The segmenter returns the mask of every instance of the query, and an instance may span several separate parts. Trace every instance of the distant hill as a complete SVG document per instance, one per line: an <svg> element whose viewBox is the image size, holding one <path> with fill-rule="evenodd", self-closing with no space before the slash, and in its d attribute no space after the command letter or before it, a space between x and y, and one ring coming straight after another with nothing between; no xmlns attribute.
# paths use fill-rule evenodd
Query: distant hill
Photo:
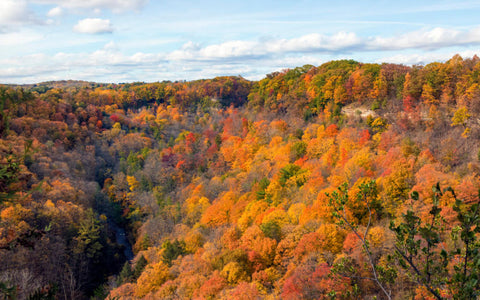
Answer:
<svg viewBox="0 0 480 300"><path fill-rule="evenodd" d="M93 88L105 85L104 84L92 82L77 80L61 80L57 81L48 81L39 83L31 84L23 84L19 85L13 84L8 84L7 86L17 87L21 87L27 89L34 90L43 91L54 88L63 88L63 89L72 87L79 88L84 88L86 87Z"/></svg>

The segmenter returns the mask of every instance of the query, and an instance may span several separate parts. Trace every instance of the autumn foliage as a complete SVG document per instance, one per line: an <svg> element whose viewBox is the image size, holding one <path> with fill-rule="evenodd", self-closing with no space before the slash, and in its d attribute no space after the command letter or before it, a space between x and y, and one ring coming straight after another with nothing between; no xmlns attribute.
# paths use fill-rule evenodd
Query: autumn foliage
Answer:
<svg viewBox="0 0 480 300"><path fill-rule="evenodd" d="M0 240L0 286L0 296L23 299L35 294L54 293L58 299L116 298L127 299L369 299L385 295L371 277L369 262L374 262L382 282L395 275L395 284L388 286L393 299L422 299L432 296L428 289L389 257L397 244L389 222L400 224L408 211L415 211L421 226L429 223L433 205L441 208L435 225L444 230L434 251L451 253L461 242L456 198L464 200L463 211L478 202L480 183L480 127L474 116L480 112L480 59L455 57L446 62L412 67L390 64L365 64L350 60L332 61L316 67L310 65L274 73L255 83L240 77L225 77L187 82L100 84L80 82L52 82L26 87L0 86ZM438 293L452 299L459 289L453 276L458 257L449 256ZM340 223L330 196L341 187L347 200L339 211L353 226ZM454 189L457 196L445 191L434 205L435 184ZM366 182L375 187L375 192L358 198ZM368 254L361 240L368 240ZM418 193L418 200L411 197L413 190ZM364 237L354 232L368 232ZM469 251L479 251L472 244Z"/></svg>

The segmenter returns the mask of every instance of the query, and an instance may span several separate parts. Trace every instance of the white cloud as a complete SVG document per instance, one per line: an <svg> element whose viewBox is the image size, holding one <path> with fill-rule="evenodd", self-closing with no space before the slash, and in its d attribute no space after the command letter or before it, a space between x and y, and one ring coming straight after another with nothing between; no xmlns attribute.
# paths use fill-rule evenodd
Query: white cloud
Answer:
<svg viewBox="0 0 480 300"><path fill-rule="evenodd" d="M79 79L92 80L100 82L114 82L138 80L138 76L133 76L137 72L142 72L148 74L156 73L157 65L162 62L162 57L159 55L138 53L130 56L122 55L110 42L101 49L90 53L58 53L54 55L36 54L21 57L0 59L0 63L5 67L0 68L0 82L15 83L31 83L49 80L70 79Z"/></svg>
<svg viewBox="0 0 480 300"><path fill-rule="evenodd" d="M109 51L118 51L119 49L118 45L114 42L112 41L104 45L103 49Z"/></svg>
<svg viewBox="0 0 480 300"><path fill-rule="evenodd" d="M63 13L64 13L62 8L58 6L53 8L47 13L48 18L49 17L59 17L63 15Z"/></svg>
<svg viewBox="0 0 480 300"><path fill-rule="evenodd" d="M325 52L342 50L361 45L362 41L355 33L339 32L339 33L329 36L318 34L311 34L288 40L283 40L273 41L266 46L270 52L316 52L320 51Z"/></svg>
<svg viewBox="0 0 480 300"><path fill-rule="evenodd" d="M94 18L89 18L81 20L74 26L73 30L80 33L96 34L105 33L112 33L113 31L113 27L110 21L111 20L106 19Z"/></svg>
<svg viewBox="0 0 480 300"><path fill-rule="evenodd" d="M240 75L252 80L257 80L272 72L307 64L319 65L327 60L339 58L334 56L328 59L314 54L302 55L290 55L265 57L258 61L238 60L200 61L186 62L182 60L167 60L167 54L137 52L131 55L125 55L120 51L118 46L110 42L98 50L90 53L58 53L54 55L37 54L21 57L0 59L0 64L5 67L0 68L0 82L13 83L34 83L48 80L71 79L77 79L101 82L153 81L210 78L223 75ZM429 53L406 55L398 55L381 59L377 62L387 62L408 64L427 63L434 61L444 61L452 57L456 52L435 53ZM463 57L471 57L475 54L471 50L458 53Z"/></svg>
<svg viewBox="0 0 480 300"><path fill-rule="evenodd" d="M205 46L195 42L188 42L174 51L156 53L134 52L128 55L123 52L125 45L107 41L96 51L80 53L58 53L54 55L37 55L0 58L0 82L5 81L13 83L37 82L54 79L79 79L103 82L147 81L208 78L221 75L241 75L250 79L259 79L269 73L306 64L318 65L328 60L348 57L359 60L370 57L372 62L378 57L385 57L376 62L387 62L409 64L428 63L434 61L445 61L457 53L465 57L473 57L476 47L465 47L465 45L480 45L480 27L462 31L440 28L430 30L416 31L397 36L383 37L361 37L353 33L341 32L332 35L310 34L290 39L237 40ZM84 19L75 26L76 31L89 33L112 32L113 28L109 20L95 19ZM31 35L12 34L0 35L0 44L6 45L11 44L21 47L42 37ZM82 36L80 44L103 41L104 37ZM18 44L21 39L25 40L22 44Z"/></svg>
<svg viewBox="0 0 480 300"><path fill-rule="evenodd" d="M0 44L3 47L13 48L14 47L24 47L40 41L45 37L41 34L26 30L20 32L16 31L8 33L0 34Z"/></svg>
<svg viewBox="0 0 480 300"><path fill-rule="evenodd" d="M438 53L438 52L419 53L407 54L399 54L387 57L382 58L377 60L377 63L381 63L383 62L408 65L422 64L426 64L437 61L438 62L446 61L453 57L454 55L458 54L464 58L472 57L475 55L480 55L480 51L468 50L463 51L451 51Z"/></svg>
<svg viewBox="0 0 480 300"><path fill-rule="evenodd" d="M75 9L107 9L117 13L118 12L123 12L133 10L138 10L142 8L149 0L29 0L32 2L42 4L53 4L64 8Z"/></svg>
<svg viewBox="0 0 480 300"><path fill-rule="evenodd" d="M314 52L327 53L337 51L346 51L352 48L361 47L363 42L356 34L352 33L341 32L334 35L329 36L318 34L311 34L291 39L270 39L258 41L230 41L219 44L205 46L203 48L199 45L192 42L188 42L180 49L169 54L168 58L172 60L207 60L236 59L241 58L245 59L262 57L279 54L292 53L316 53Z"/></svg>
<svg viewBox="0 0 480 300"><path fill-rule="evenodd" d="M414 49L421 49L432 50L455 46L480 45L480 26L466 31L462 31L443 28L435 28L431 30L425 30L410 32L402 35L389 37L360 37L351 32L340 32L333 35L312 34L290 39L272 39L256 41L231 41L202 47L198 44L191 42L186 43L181 49L172 52L168 55L168 59L173 60L198 61L240 59L256 59L276 55L313 53L314 54L333 54L372 51L388 51Z"/></svg>
<svg viewBox="0 0 480 300"><path fill-rule="evenodd" d="M0 29L6 30L5 29L20 25L36 23L39 23L35 16L29 9L26 0L0 0Z"/></svg>
<svg viewBox="0 0 480 300"><path fill-rule="evenodd" d="M103 9L109 10L115 13L140 10L150 0L0 0L0 33L10 32L22 26L35 24L40 25L51 25L57 23L51 19L43 19L39 17L32 11L33 7L32 4L56 5L47 12L46 17L52 18L59 17L65 14L66 10L90 10L95 14L100 14ZM110 32L111 28L105 31Z"/></svg>
<svg viewBox="0 0 480 300"><path fill-rule="evenodd" d="M379 37L373 38L366 43L366 48L374 50L399 50L413 48L432 49L436 49L444 47L463 45L471 45L480 43L480 26L469 30L464 31L442 28L435 28L431 30L423 30L411 32L398 36L386 38Z"/></svg>

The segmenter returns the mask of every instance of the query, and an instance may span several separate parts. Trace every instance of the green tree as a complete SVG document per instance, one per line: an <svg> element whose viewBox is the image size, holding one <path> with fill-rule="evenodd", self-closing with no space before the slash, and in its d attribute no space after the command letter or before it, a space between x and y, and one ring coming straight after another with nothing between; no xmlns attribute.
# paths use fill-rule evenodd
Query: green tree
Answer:
<svg viewBox="0 0 480 300"><path fill-rule="evenodd" d="M402 216L403 222L396 226L394 222L391 223L390 228L396 235L395 251L399 264L404 268L413 270L414 277L418 284L425 287L430 293L438 299L442 299L438 288L442 283L442 277L446 273L443 271L448 263L446 250L438 251L437 246L440 242L439 228L440 214L441 210L438 205L438 200L441 195L438 185L432 190L434 191L432 208L429 212L430 220L423 224L420 218L410 209ZM420 195L416 192L412 192L411 196L413 200L418 200Z"/></svg>
<svg viewBox="0 0 480 300"><path fill-rule="evenodd" d="M93 259L97 259L100 257L102 248L101 239L100 232L101 234L101 226L99 222L96 218L91 208L87 213L87 215L83 221L81 222L77 238L75 236L76 246L74 251L79 254L86 254L87 258Z"/></svg>
<svg viewBox="0 0 480 300"><path fill-rule="evenodd" d="M17 299L16 287L14 284L13 286L9 284L6 282L1 282L0 280L0 297L2 297L2 299L8 300L13 299L11 300Z"/></svg>
<svg viewBox="0 0 480 300"><path fill-rule="evenodd" d="M129 282L133 279L134 275L134 271L133 271L129 261L126 261L120 273L119 274L118 283L120 284Z"/></svg>
<svg viewBox="0 0 480 300"><path fill-rule="evenodd" d="M480 242L478 234L480 233L480 218L479 205L478 200L476 203L469 205L458 199L452 189L449 189L453 194L455 198L455 204L453 208L457 214L460 225L454 228L452 235L454 239L457 243L457 247L452 251L451 255L461 255L463 258L461 262L454 266L455 273L450 282L452 288L455 292L454 299L478 299L480 296ZM461 235L458 237L458 231ZM480 199L480 190L479 197Z"/></svg>
<svg viewBox="0 0 480 300"><path fill-rule="evenodd" d="M457 198L453 189L449 187L441 191L439 183L433 187L433 205L429 212L430 218L427 222L423 222L412 210L408 210L403 216L403 222L397 225L392 222L390 227L396 236L395 252L397 260L402 267L411 272L418 285L425 287L436 299L443 299L440 290L445 289L452 291L453 299L477 299L480 295L480 242L479 238L480 228L480 220L478 199L474 204L467 204ZM452 239L455 243L455 247L448 251L437 246L442 242L446 242L446 235L442 231L440 224L442 208L438 204L439 200L446 192L450 192L455 200L454 209L459 224L449 232ZM453 274L447 274L447 268L448 264L454 262ZM410 197L415 201L419 201L419 193L414 191Z"/></svg>
<svg viewBox="0 0 480 300"><path fill-rule="evenodd" d="M177 257L186 253L185 246L185 242L177 240L173 241L167 240L162 245L163 250L164 248L163 256L163 260L166 264L171 265L172 261L176 259Z"/></svg>
<svg viewBox="0 0 480 300"><path fill-rule="evenodd" d="M135 267L133 271L133 279L138 279L148 263L144 256L142 254L137 261Z"/></svg>
<svg viewBox="0 0 480 300"><path fill-rule="evenodd" d="M18 181L18 175L20 171L20 164L16 158L12 154L6 158L6 163L0 164L0 203L4 202L12 198L17 191L18 190L11 188L11 184Z"/></svg>

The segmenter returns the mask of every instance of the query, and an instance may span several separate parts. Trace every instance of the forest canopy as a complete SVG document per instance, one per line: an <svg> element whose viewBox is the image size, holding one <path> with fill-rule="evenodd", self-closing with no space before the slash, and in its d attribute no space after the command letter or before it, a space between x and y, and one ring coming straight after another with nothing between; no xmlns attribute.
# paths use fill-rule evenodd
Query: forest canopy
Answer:
<svg viewBox="0 0 480 300"><path fill-rule="evenodd" d="M480 296L479 200L480 178L480 59L456 56L445 62L425 65L367 64L349 60L331 61L317 67L309 65L270 74L256 82L237 76L182 82L104 84L74 81L48 82L24 86L0 85L0 262L0 297L28 299L368 299L473 299Z"/></svg>

